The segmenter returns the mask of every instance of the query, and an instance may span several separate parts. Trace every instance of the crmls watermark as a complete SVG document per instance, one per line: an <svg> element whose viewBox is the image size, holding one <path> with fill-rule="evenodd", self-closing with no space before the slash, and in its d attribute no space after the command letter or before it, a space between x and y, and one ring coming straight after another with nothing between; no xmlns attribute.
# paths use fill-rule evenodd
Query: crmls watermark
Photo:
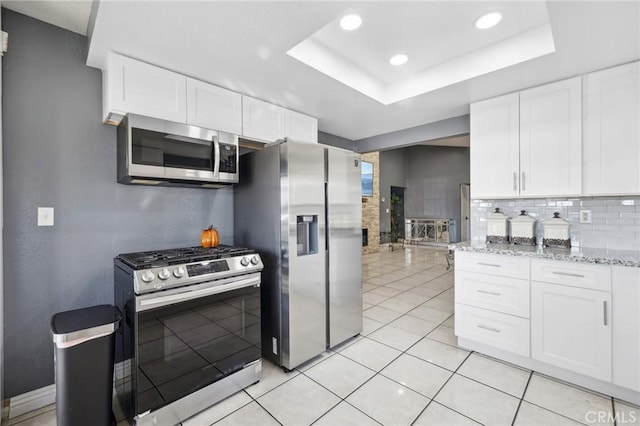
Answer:
<svg viewBox="0 0 640 426"><path fill-rule="evenodd" d="M636 412L635 410L624 412L617 412L613 413L608 411L588 411L585 416L585 419L588 424L613 424L615 420L616 425L635 424L638 419L640 419L640 412Z"/></svg>

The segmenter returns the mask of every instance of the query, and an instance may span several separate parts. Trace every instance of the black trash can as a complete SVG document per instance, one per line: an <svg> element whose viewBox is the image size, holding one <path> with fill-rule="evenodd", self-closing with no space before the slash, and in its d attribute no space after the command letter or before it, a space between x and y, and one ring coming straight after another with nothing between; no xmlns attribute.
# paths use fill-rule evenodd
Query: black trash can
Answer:
<svg viewBox="0 0 640 426"><path fill-rule="evenodd" d="M112 408L112 399L115 340L115 332L119 326L121 316L119 310L111 305L101 305L54 314L51 321L54 345L57 422L58 426L82 426L90 424L96 426L109 426L115 423Z"/></svg>

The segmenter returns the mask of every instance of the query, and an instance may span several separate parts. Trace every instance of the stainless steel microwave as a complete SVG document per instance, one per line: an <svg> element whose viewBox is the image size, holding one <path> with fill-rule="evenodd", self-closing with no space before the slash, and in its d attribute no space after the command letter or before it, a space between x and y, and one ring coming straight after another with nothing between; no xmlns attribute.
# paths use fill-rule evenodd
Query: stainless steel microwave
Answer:
<svg viewBox="0 0 640 426"><path fill-rule="evenodd" d="M196 186L208 188L214 188L238 182L238 136L231 134L137 115L129 114L121 122L117 129L118 148L118 182L128 184L140 184L170 186Z"/></svg>

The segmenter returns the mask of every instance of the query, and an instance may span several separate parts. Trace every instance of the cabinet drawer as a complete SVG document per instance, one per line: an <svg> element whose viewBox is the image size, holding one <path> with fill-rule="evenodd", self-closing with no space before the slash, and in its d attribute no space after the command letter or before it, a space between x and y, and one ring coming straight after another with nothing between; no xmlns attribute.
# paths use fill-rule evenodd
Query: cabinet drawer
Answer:
<svg viewBox="0 0 640 426"><path fill-rule="evenodd" d="M539 260L533 259L531 267L531 281L537 281L565 285L575 287L605 291L611 291L611 271L610 266L606 265L579 264L567 262Z"/></svg>
<svg viewBox="0 0 640 426"><path fill-rule="evenodd" d="M469 306L456 303L455 308L455 334L460 337L469 339L507 351L528 357L530 353L530 337L529 320Z"/></svg>
<svg viewBox="0 0 640 426"><path fill-rule="evenodd" d="M478 272L507 277L523 279L529 279L529 259L527 258L497 255L473 253L458 251L455 254L455 265L456 271Z"/></svg>
<svg viewBox="0 0 640 426"><path fill-rule="evenodd" d="M455 276L455 302L460 303L503 313L519 316L525 318L529 318L529 281L525 280L491 275L458 271Z"/></svg>

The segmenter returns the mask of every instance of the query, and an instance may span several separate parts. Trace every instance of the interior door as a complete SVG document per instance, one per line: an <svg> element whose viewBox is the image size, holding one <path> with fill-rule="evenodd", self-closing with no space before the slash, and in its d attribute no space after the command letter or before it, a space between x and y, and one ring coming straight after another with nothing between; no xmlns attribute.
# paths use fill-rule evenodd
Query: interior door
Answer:
<svg viewBox="0 0 640 426"><path fill-rule="evenodd" d="M461 217L460 221L461 235L461 240L462 242L470 240L470 184L460 184L460 193Z"/></svg>
<svg viewBox="0 0 640 426"><path fill-rule="evenodd" d="M2 106L0 102L0 400L4 400L4 387L3 389L4 377L3 373L4 369L4 359L3 361L4 348L3 344L4 340L3 331L4 327L3 322L4 315L3 308L3 275L4 277L3 268L3 192L3 171L2 167L3 163L2 152L3 152L2 129ZM2 99L2 53L0 53L0 99ZM0 23L2 22L1 11L0 13ZM2 30L0 27L0 34Z"/></svg>

